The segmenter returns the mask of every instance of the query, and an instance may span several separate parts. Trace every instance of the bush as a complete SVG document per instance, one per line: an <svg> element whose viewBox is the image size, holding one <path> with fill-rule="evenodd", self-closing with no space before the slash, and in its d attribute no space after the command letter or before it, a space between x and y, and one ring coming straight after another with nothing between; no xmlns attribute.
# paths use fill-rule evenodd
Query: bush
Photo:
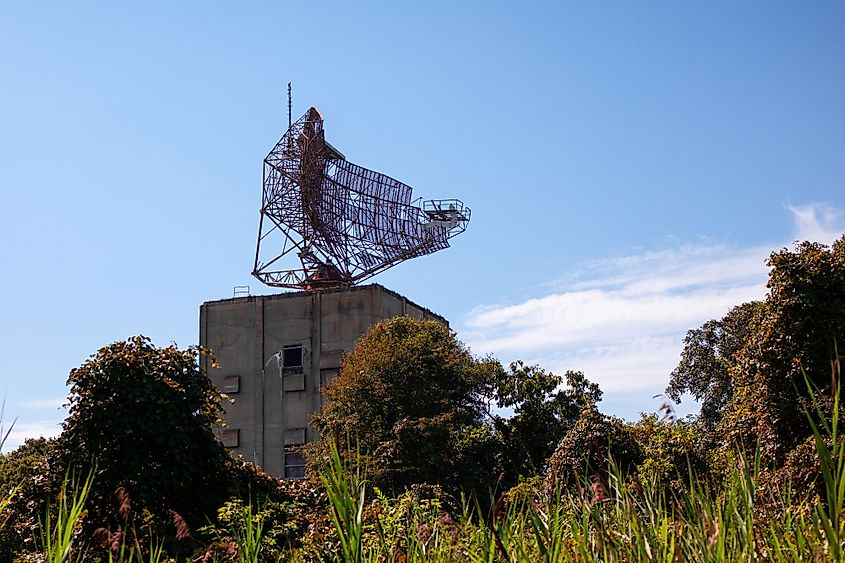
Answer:
<svg viewBox="0 0 845 563"><path fill-rule="evenodd" d="M607 481L611 461L624 473L630 472L641 459L641 452L629 427L620 419L603 415L592 405L583 410L576 424L561 440L549 462L547 474L547 486L551 489L564 485L579 485L588 479Z"/></svg>
<svg viewBox="0 0 845 563"><path fill-rule="evenodd" d="M706 479L708 474L706 451L702 446L702 424L697 421L659 419L656 414L641 417L638 422L630 427L633 437L636 442L642 457L637 467L637 475L640 481L653 483L655 487L678 493L686 489L689 484L691 475L695 475L699 479Z"/></svg>

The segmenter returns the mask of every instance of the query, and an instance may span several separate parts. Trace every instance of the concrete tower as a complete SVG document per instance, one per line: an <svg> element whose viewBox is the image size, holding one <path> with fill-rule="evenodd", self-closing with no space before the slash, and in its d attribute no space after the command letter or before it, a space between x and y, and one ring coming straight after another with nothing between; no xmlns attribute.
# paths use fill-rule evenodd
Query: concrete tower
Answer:
<svg viewBox="0 0 845 563"><path fill-rule="evenodd" d="M422 319L433 318L447 323L443 318L380 285L375 284L311 292L295 292L264 296L240 297L204 303L200 309L200 344L215 351L219 367L213 370L207 357L204 366L217 388L234 400L232 404L224 404L226 427L219 432L224 445L260 466L271 475L287 478L303 477L305 464L298 447L318 437L310 422L312 414L320 411L324 401L321 389L338 373L341 356L372 326L382 320L401 315Z"/></svg>

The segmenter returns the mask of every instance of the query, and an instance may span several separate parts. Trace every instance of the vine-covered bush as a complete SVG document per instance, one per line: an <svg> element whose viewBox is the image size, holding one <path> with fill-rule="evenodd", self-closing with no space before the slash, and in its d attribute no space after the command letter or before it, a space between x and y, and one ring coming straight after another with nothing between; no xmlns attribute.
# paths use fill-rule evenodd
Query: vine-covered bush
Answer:
<svg viewBox="0 0 845 563"><path fill-rule="evenodd" d="M642 456L636 471L638 479L642 482L653 483L655 487L670 490L677 493L685 489L689 485L691 473L701 478L706 478L708 473L707 453L702 444L702 425L699 421L677 420L666 418L660 419L656 413L643 417L630 427L632 434Z"/></svg>
<svg viewBox="0 0 845 563"><path fill-rule="evenodd" d="M551 489L560 486L578 486L587 479L606 481L612 465L625 473L630 472L641 459L640 449L629 426L621 419L604 415L592 405L583 410L576 424L561 440L550 460L547 475L547 484Z"/></svg>

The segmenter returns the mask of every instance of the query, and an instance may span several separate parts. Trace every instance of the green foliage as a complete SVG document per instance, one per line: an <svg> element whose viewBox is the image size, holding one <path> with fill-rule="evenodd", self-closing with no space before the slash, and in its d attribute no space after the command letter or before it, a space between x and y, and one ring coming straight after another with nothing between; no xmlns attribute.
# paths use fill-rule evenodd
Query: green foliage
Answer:
<svg viewBox="0 0 845 563"><path fill-rule="evenodd" d="M173 520L184 519L192 529L205 522L227 498L230 484L228 454L211 432L218 419L220 396L209 379L199 368L198 355L204 351L194 347L182 351L173 346L158 349L145 337L133 337L126 341L114 343L101 349L80 367L72 370L68 379L70 412L55 448L61 467L78 466L84 471L96 465L98 469L92 488L89 508L91 521L114 529L121 523L115 515L114 493L119 489L125 490L137 513L148 511L160 534L174 541L179 532Z"/></svg>
<svg viewBox="0 0 845 563"><path fill-rule="evenodd" d="M594 406L590 405L583 409L576 424L570 429L558 445L550 460L547 475L548 483L551 488L582 482L587 477L595 482L607 480L611 460L627 473L640 461L641 454L630 428L620 419L603 415Z"/></svg>
<svg viewBox="0 0 845 563"><path fill-rule="evenodd" d="M364 553L369 555L368 560L380 556L389 561L400 561L404 558L417 561L434 560L454 560L459 554L453 541L460 532L460 525L447 511L448 500L442 490L437 487L415 486L394 499L390 499L377 489L374 490L375 500L369 504L365 516L368 522ZM461 518L466 522L468 518L465 512Z"/></svg>
<svg viewBox="0 0 845 563"><path fill-rule="evenodd" d="M201 528L198 533L209 542L202 550L202 561L230 561L234 559L266 561L309 561L323 559L336 552L334 528L330 516L330 508L325 490L321 484L306 480L277 481L277 488L274 495L260 495L256 497L233 497L218 509L216 518L209 524Z"/></svg>
<svg viewBox="0 0 845 563"><path fill-rule="evenodd" d="M759 326L766 308L765 302L752 301L733 308L721 319L708 321L697 329L687 331L680 362L671 375L666 392L667 396L679 403L683 394L690 393L701 405L699 418L707 430L711 430L718 424L734 394L734 385L731 372L736 364L736 355L752 338Z"/></svg>
<svg viewBox="0 0 845 563"><path fill-rule="evenodd" d="M80 482L72 478L65 480L53 507L49 501L42 519L39 523L39 532L40 548L43 553L44 561L50 563L69 563L73 561L83 561L83 556L79 545L74 546L74 540L77 536L84 512L84 507L93 482L95 470L93 467L85 480Z"/></svg>
<svg viewBox="0 0 845 563"><path fill-rule="evenodd" d="M355 447L330 448L331 465L316 468L327 495L304 481L285 485L284 494L304 501L274 508L233 500L218 511L217 528L225 531L220 551L195 552L193 559L207 561L467 561L472 562L515 561L619 561L815 561L843 559L845 491L845 452L839 429L839 384L828 404L818 400L818 390L807 384L807 395L817 408L806 418L813 431L814 457L820 468L821 499L793 496L789 481L761 490L761 451L749 458L736 449L734 466L727 471L723 482L701 477L693 468L683 486L673 490L657 478L631 480L632 450L618 447L628 438L635 437L644 454L638 468L653 468L655 477L667 467L647 465L648 458L672 457L694 443L695 424L646 418L632 426L601 416L592 406L584 409L576 426L567 434L573 447L586 449L604 439L607 449L573 471L572 487L564 487L562 478L546 487L535 478L524 481L487 510L464 500L456 504L435 488L414 486L394 499L366 485L363 461L348 455ZM165 560L160 548L143 557L134 542L124 539L136 537L132 522L127 520L118 545L101 558L78 532L84 488L64 487L66 502L52 503L41 529L51 531L50 547L23 560L153 562ZM288 516L310 522L309 529L322 526L321 517L331 516L330 532L315 536L308 547L267 541L274 527ZM780 500L780 510L761 516L760 502ZM599 467L600 480L592 478L590 467ZM295 533L306 536L311 532L300 526ZM48 546L46 536L38 544ZM57 558L66 552L70 559Z"/></svg>
<svg viewBox="0 0 845 563"><path fill-rule="evenodd" d="M787 505L779 517L762 520L757 515L758 484L761 472L760 452L748 459L738 450L735 464L717 487L712 480L699 481L693 474L682 490L672 494L654 480L642 482L639 487L631 487L623 470L611 460L607 462L606 480L600 485L585 479L578 481L579 487L572 491L556 486L549 490L529 480L500 500L489 514L483 514L463 503L456 514L449 514L441 502L407 494L392 500L375 491L374 511L357 510L367 502L360 498L360 489L345 487L346 497L331 495L337 510L346 505L349 514L362 514L361 550L350 561L457 561L484 562L503 561L594 562L657 561L662 562L693 561L717 562L754 561L806 561L840 560L841 536L837 536L834 512L842 508L841 503L814 512L796 511ZM834 470L824 473L824 480L839 502L845 489ZM845 466L845 450L829 450L831 467ZM819 440L816 454L825 459L823 443L832 436ZM836 432L830 424L821 433Z"/></svg>
<svg viewBox="0 0 845 563"><path fill-rule="evenodd" d="M839 561L843 559L843 540L845 540L845 469L845 443L841 439L839 425L840 419L841 375L840 363L838 359L833 365L833 403L829 420L827 414L815 400L815 414L805 410L805 414L811 427L823 479L824 487L823 501L815 505L815 514L833 559ZM818 388L814 387L805 374L805 383L808 394L812 399L818 397Z"/></svg>
<svg viewBox="0 0 845 563"><path fill-rule="evenodd" d="M27 513L27 494L33 491L37 482L43 479L42 474L46 471L48 459L56 441L43 438L27 440L16 449L0 457L0 561L11 560L12 554L21 551L31 538L30 529L42 513L42 503L36 503L32 508L30 518L22 517L21 512Z"/></svg>
<svg viewBox="0 0 845 563"><path fill-rule="evenodd" d="M597 404L602 392L579 372L566 372L567 386L561 387L564 379L539 367L515 362L505 371L497 361L474 358L447 327L435 321L420 321L404 317L387 320L373 327L343 359L340 373L325 392L329 401L315 421L325 439L309 452L314 460L329 461L327 439L336 440L338 433L347 434L356 442L368 464L370 481L382 490L397 493L416 483L439 484L455 495L463 492L485 497L494 486L510 486L520 477L539 473L565 433L575 425L583 408ZM488 401L514 413L509 417L488 414Z"/></svg>
<svg viewBox="0 0 845 563"><path fill-rule="evenodd" d="M522 361L510 363L508 371L496 371L494 396L498 407L512 409L514 414L508 418L497 415L493 417L494 427L503 445L504 467L511 483L519 478L540 473L558 443L577 421L583 408L595 405L601 398L602 393L597 385L588 381L582 372L569 371L564 375L568 386L562 387L564 379L535 365L526 366Z"/></svg>
<svg viewBox="0 0 845 563"><path fill-rule="evenodd" d="M580 486L572 491L558 487L548 489L534 480L527 481L499 501L488 514L464 501L452 512L440 491L415 487L393 499L376 490L363 487L362 475L349 481L350 470L335 449L334 467L322 467L320 476L332 490L329 507L312 507L313 514L335 512L337 526L330 537L322 537L319 551L305 552L293 546L276 552L236 549L195 554L193 561L384 561L397 562L462 561L491 563L495 561L602 562L652 561L664 562L691 561L733 562L738 561L839 561L842 549L841 514L843 448L827 448L827 459L824 446L838 430L838 417L825 426L815 413L813 419L819 432L816 452L831 470L823 473L823 482L833 496L813 510L795 511L788 505L778 518L759 519L757 508L760 456L747 459L738 451L737 463L719 486L692 477L680 493L672 494L653 480L631 488L622 469L609 460L606 479L600 488L588 480L579 481ZM233 501L220 511L219 524L229 528L228 538L242 538L235 544L256 547L262 543L266 511ZM87 561L164 561L160 551L142 559L135 549L118 550L111 556L99 560L83 542L73 543L71 554ZM44 561L45 552L25 560ZM71 504L78 506L79 495L70 494ZM348 549L333 549L344 541Z"/></svg>
<svg viewBox="0 0 845 563"><path fill-rule="evenodd" d="M805 393L800 391L805 373L813 385L822 391L817 398L829 407L833 381L831 362L838 362L836 342L845 342L845 237L841 237L831 248L821 244L805 242L798 245L795 251L783 250L773 253L769 259L770 271L764 314L757 328L735 356L735 363L731 370L734 394L720 428L724 448L729 449L734 444L743 444L748 448L760 439L764 459L780 464L787 453L812 433L802 409L812 399Z"/></svg>
<svg viewBox="0 0 845 563"><path fill-rule="evenodd" d="M447 327L436 321L399 317L376 324L342 360L340 373L325 391L328 401L322 412L313 418L324 439L309 451L312 458L325 463L329 458L327 440L335 440L337 433L347 434L355 440L368 466L373 484L386 491L400 491L415 483L440 483L450 490L485 491L498 474L496 467L498 447L485 421L487 408L485 397L490 394L492 373L501 368L497 362L475 359Z"/></svg>
<svg viewBox="0 0 845 563"><path fill-rule="evenodd" d="M689 482L690 473L701 479L706 479L708 474L707 455L702 443L702 424L697 421L661 419L655 414L643 417L631 426L631 431L641 454L641 459L637 466L637 474L639 481L653 483L655 487L662 488L677 493L682 491Z"/></svg>
<svg viewBox="0 0 845 563"><path fill-rule="evenodd" d="M829 247L818 243L802 242L792 251L783 249L770 255L769 291L764 301L746 303L734 308L720 320L712 320L688 332L679 365L672 373L666 394L677 402L685 392L702 402L700 420L703 439L719 449L713 460L724 469L730 462L731 453L738 444L749 454L760 441L762 455L766 463L783 464L790 451L800 445L812 433L801 408L810 401L801 384L804 372L822 392L816 399L830 409L829 395L832 389L831 362L839 361L835 342L845 342L845 239L845 235Z"/></svg>
<svg viewBox="0 0 845 563"><path fill-rule="evenodd" d="M25 480L34 476L48 457L55 442L53 439L42 438L28 439L16 449L0 457L0 495L5 495L22 484Z"/></svg>
<svg viewBox="0 0 845 563"><path fill-rule="evenodd" d="M267 521L273 517L273 510L266 506L255 506L250 502L245 503L240 499L235 498L227 502L218 510L216 526L207 526L202 531L212 536L223 547L222 551L231 557L234 551L235 562L244 563L257 563L264 560L268 560L274 555L278 556L278 547L267 535ZM215 545L208 553L213 553Z"/></svg>
<svg viewBox="0 0 845 563"><path fill-rule="evenodd" d="M366 469L359 456L350 463L345 463L340 449L336 443L331 443L329 450L331 461L319 475L321 481L326 490L331 506L332 521L338 535L343 561L357 563L362 560L363 538L363 516L366 494ZM350 450L348 443L345 451Z"/></svg>

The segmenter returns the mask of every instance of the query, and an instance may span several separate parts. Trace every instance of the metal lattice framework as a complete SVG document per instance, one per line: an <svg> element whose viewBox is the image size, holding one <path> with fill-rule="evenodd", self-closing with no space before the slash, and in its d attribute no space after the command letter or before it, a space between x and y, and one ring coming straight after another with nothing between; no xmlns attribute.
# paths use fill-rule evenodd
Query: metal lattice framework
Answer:
<svg viewBox="0 0 845 563"><path fill-rule="evenodd" d="M355 284L407 259L425 255L448 247L450 238L464 231L472 213L459 199L411 201L412 191L410 187L388 176L351 163L325 140L322 115L313 107L292 125L264 160L263 196L257 248L253 275L269 286L315 290Z"/></svg>

